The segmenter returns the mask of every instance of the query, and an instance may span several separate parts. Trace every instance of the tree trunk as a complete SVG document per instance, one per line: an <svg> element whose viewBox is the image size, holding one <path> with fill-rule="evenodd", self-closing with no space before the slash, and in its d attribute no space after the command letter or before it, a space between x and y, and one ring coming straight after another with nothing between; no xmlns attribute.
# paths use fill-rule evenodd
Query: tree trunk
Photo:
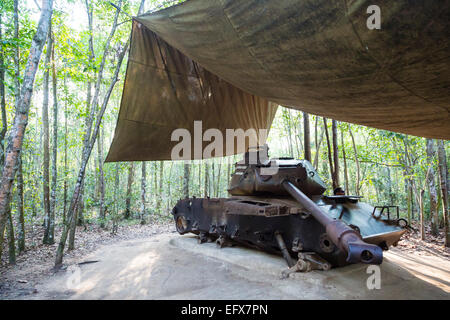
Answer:
<svg viewBox="0 0 450 320"><path fill-rule="evenodd" d="M77 226L81 226L84 225L84 212L85 204L84 200L85 192L85 181L83 180L81 187L80 195L78 200L77 207L77 212L76 216L75 223ZM75 228L73 228L73 233L75 236Z"/></svg>
<svg viewBox="0 0 450 320"><path fill-rule="evenodd" d="M22 154L20 153L18 157L17 189L17 208L18 246L19 254L25 250L25 231L24 208L24 194L23 175L23 171ZM18 45L16 45L14 51L15 77L14 81L15 101L15 108L17 112L18 106L20 98L20 50ZM19 39L18 0L14 0L14 38ZM3 144L1 144L1 151L3 154ZM0 166L2 166L4 162L1 162ZM0 136L0 140L4 140L1 138Z"/></svg>
<svg viewBox="0 0 450 320"><path fill-rule="evenodd" d="M58 111L57 88L57 80L55 64L54 51L54 47L52 47L52 74L53 96L53 127L52 166L52 179L50 201L50 210L49 233L48 238L50 243L54 243L54 233L55 226L56 206L57 182L57 158L58 136Z"/></svg>
<svg viewBox="0 0 450 320"><path fill-rule="evenodd" d="M122 50L119 56L114 74L100 110L98 114L91 139L84 149L80 170L79 171L72 198L67 215L69 222L65 224L58 247L55 260L55 267L61 266L63 258L63 254L68 232L68 228L70 225L77 202L79 198L80 190L85 174L86 167L101 124L102 118L107 106L110 96L115 85L118 80L118 76L123 59L129 45L130 39L128 41ZM110 35L108 38L104 54L103 61L106 59L107 52L109 51L109 44L117 26L117 20L119 11L117 9ZM119 9L121 5L121 1L119 1ZM103 67L104 63L102 63Z"/></svg>
<svg viewBox="0 0 450 320"><path fill-rule="evenodd" d="M183 194L184 198L188 198L189 196L189 184L190 168L190 164L186 161L184 164L184 169L183 188Z"/></svg>
<svg viewBox="0 0 450 320"><path fill-rule="evenodd" d="M74 220L73 218L71 225L70 223L69 238L68 250L74 250L75 248L75 239L77 222L82 214L83 210L83 205L84 201L83 197L84 193L84 184L82 184L80 194L80 198L77 204L74 215Z"/></svg>
<svg viewBox="0 0 450 320"><path fill-rule="evenodd" d="M340 186L339 171L339 162L338 141L337 126L337 122L336 120L332 120L332 132L333 148L334 168L333 173L334 171L333 188L336 188Z"/></svg>
<svg viewBox="0 0 450 320"><path fill-rule="evenodd" d="M394 205L393 195L392 186L391 172L389 167L386 167L387 189L386 187L387 194L387 198L388 198L390 203L387 205Z"/></svg>
<svg viewBox="0 0 450 320"><path fill-rule="evenodd" d="M447 184L447 177L448 169L446 159L446 154L443 140L438 140L438 151L439 169L439 173L441 192L442 205L443 209L444 231L445 242L444 243L445 247L450 247L450 240L449 219L449 207L448 209L449 203L448 192L449 187Z"/></svg>
<svg viewBox="0 0 450 320"><path fill-rule="evenodd" d="M163 161L159 161L159 186L158 193L160 201L160 208L162 209L164 205L163 196L163 189L164 171L164 163Z"/></svg>
<svg viewBox="0 0 450 320"><path fill-rule="evenodd" d="M293 125L293 130L296 154L293 154L293 157L297 158L302 157L302 151L300 150L304 150L303 143L302 139L304 139L304 134L302 138L301 132L302 134L302 129L300 123L300 121L297 126ZM294 121L291 119L293 118L291 115L291 111L289 108L289 117L290 121L294 124Z"/></svg>
<svg viewBox="0 0 450 320"><path fill-rule="evenodd" d="M199 197L201 197L202 191L201 192L202 188L202 165L200 161L198 164L198 193L197 193Z"/></svg>
<svg viewBox="0 0 450 320"><path fill-rule="evenodd" d="M0 46L0 96L1 94L0 101L1 107L2 125L2 129L0 132L0 174L3 170L4 160L4 140L6 135L7 129L7 115L6 111L5 82L5 70L4 59L3 46ZM0 231L0 258L1 260L3 246L4 236L4 230L3 227ZM3 41L2 30L2 16L3 12L0 10L0 41Z"/></svg>
<svg viewBox="0 0 450 320"><path fill-rule="evenodd" d="M130 166L129 164L128 177L127 187L126 200L125 219L129 219L131 215L131 202L132 192L132 188L134 177L134 162L131 162Z"/></svg>
<svg viewBox="0 0 450 320"><path fill-rule="evenodd" d="M407 186L406 188L407 200L407 215L408 225L411 225L411 217L412 209L411 204L412 196L410 190L410 183L409 178L406 182Z"/></svg>
<svg viewBox="0 0 450 320"><path fill-rule="evenodd" d="M173 162L171 162L169 171L168 178L167 177L169 184L168 182L167 189L168 194L167 201L167 206L168 210L172 207L171 204L171 181L173 166Z"/></svg>
<svg viewBox="0 0 450 320"><path fill-rule="evenodd" d="M343 157L344 167L344 183L345 191L348 195L349 191L348 174L348 172L346 157L344 140L344 132L341 127L341 144Z"/></svg>
<svg viewBox="0 0 450 320"><path fill-rule="evenodd" d="M204 196L206 199L209 195L209 165L207 161L204 162L205 168L204 185Z"/></svg>
<svg viewBox="0 0 450 320"><path fill-rule="evenodd" d="M215 193L215 164L214 159L212 159L211 170L211 176L209 181L210 191L210 196L213 197L214 197Z"/></svg>
<svg viewBox="0 0 450 320"><path fill-rule="evenodd" d="M420 190L419 202L420 212L420 228L421 240L425 240L425 236L424 217L424 195L425 191L424 190Z"/></svg>
<svg viewBox="0 0 450 320"><path fill-rule="evenodd" d="M97 144L98 148L99 168L99 184L100 200L99 207L100 227L104 229L105 217L105 209L104 205L105 193L105 183L104 179L103 162L104 161L103 156L103 144L104 130L102 127L98 134L98 139Z"/></svg>
<svg viewBox="0 0 450 320"><path fill-rule="evenodd" d="M434 143L434 139L427 139L427 148L426 146L427 154L427 161L429 166L429 172L427 176L427 181L430 198L430 207L431 227L431 231L433 236L439 236L439 221L437 207L437 192L435 183L434 162L435 152Z"/></svg>
<svg viewBox="0 0 450 320"><path fill-rule="evenodd" d="M67 99L65 101L64 108L64 173L63 200L63 222L64 224L66 219L67 203L67 196L68 188L67 181L68 169L67 148L68 127L67 124ZM66 99L67 97L67 89L66 80L64 76L64 87L65 93Z"/></svg>
<svg viewBox="0 0 450 320"><path fill-rule="evenodd" d="M354 157L357 169L356 172L355 192L355 193L358 197L360 195L359 191L360 185L360 164L358 158L357 150L355 140L349 124L348 127L348 128L350 136L351 136L354 153Z"/></svg>
<svg viewBox="0 0 450 320"><path fill-rule="evenodd" d="M17 220L18 246L19 254L25 250L25 231L24 208L24 193L23 178L22 157L23 156L19 155L19 159L17 177L17 211L18 209L17 216Z"/></svg>
<svg viewBox="0 0 450 320"><path fill-rule="evenodd" d="M159 209L160 205L159 200L158 187L157 172L158 174L157 165L157 161L153 162L153 193L155 200L155 211L159 213Z"/></svg>
<svg viewBox="0 0 450 320"><path fill-rule="evenodd" d="M75 209L74 216L72 220L71 221L69 228L69 234L68 247L68 251L74 250L75 248L75 244L76 226L76 222L78 218L79 214L79 213L81 209L79 203L82 201L79 201ZM82 190L83 188L85 186L82 186Z"/></svg>
<svg viewBox="0 0 450 320"><path fill-rule="evenodd" d="M310 162L311 162L311 148L310 135L310 131L309 114L305 112L303 112L304 128L304 159Z"/></svg>
<svg viewBox="0 0 450 320"><path fill-rule="evenodd" d="M314 163L313 165L316 170L318 170L318 164L320 152L320 147L324 137L324 130L322 130L320 134L320 138L318 140L318 126L319 118L320 117L316 116L315 129L315 145L316 151L314 159Z"/></svg>
<svg viewBox="0 0 450 320"><path fill-rule="evenodd" d="M43 203L45 219L44 220L44 225L45 229L44 234L43 243L50 245L54 243L54 239L51 236L50 225L52 224L51 219L50 199L49 176L49 164L50 158L49 151L49 120L48 115L49 93L49 75L51 55L53 44L51 22L50 24L47 39L47 46L45 60L45 67L43 85L43 101L42 114L43 136L43 166L42 170L43 174Z"/></svg>
<svg viewBox="0 0 450 320"><path fill-rule="evenodd" d="M145 224L146 206L146 163L144 160L142 163L142 167L141 186L141 207L140 222L141 224Z"/></svg>
<svg viewBox="0 0 450 320"><path fill-rule="evenodd" d="M332 181L333 189L336 188L335 185L335 178L334 167L332 157L331 145L328 131L327 122L327 118L323 118L324 124L324 128L327 142L328 154L329 166L330 170L330 174Z"/></svg>
<svg viewBox="0 0 450 320"><path fill-rule="evenodd" d="M0 172L3 168L4 160L4 142L7 131L7 127L8 123L7 122L6 103L5 80L5 68L4 59L3 46L0 46L0 88L1 102L0 100L1 105L2 127L0 134ZM2 13L0 10L0 41L3 41L2 30ZM1 239L3 239L3 235L4 234L0 235ZM1 240L0 243L1 246Z"/></svg>
<svg viewBox="0 0 450 320"><path fill-rule="evenodd" d="M218 164L218 169L217 182L216 193L216 197L219 197L220 191L220 187L221 173L221 169L222 165L220 161Z"/></svg>
<svg viewBox="0 0 450 320"><path fill-rule="evenodd" d="M407 177L407 182L406 180L407 188L407 199L408 203L407 205L408 223L410 224L412 219L413 221L415 217L414 214L414 200L413 191L414 181L412 177L411 179L411 165L412 165L409 160L410 158L408 146L408 136L406 135L407 136L403 139L402 139L404 146L404 158L405 174Z"/></svg>
<svg viewBox="0 0 450 320"><path fill-rule="evenodd" d="M230 178L231 174L230 176L231 167L230 158L227 158L227 178L226 183L227 181L227 186L229 186L230 182Z"/></svg>
<svg viewBox="0 0 450 320"><path fill-rule="evenodd" d="M119 188L120 182L120 167L119 162L116 162L115 167L115 173L114 194L114 211L112 219L112 228L111 232L114 236L117 233L118 229L119 210L118 203L119 203L117 193Z"/></svg>
<svg viewBox="0 0 450 320"><path fill-rule="evenodd" d="M406 143L404 143L405 147L404 151L403 162L404 169L403 171L404 179L405 191L407 206L407 217L408 223L410 226L411 222L411 201L410 184L411 184L409 175L409 171L408 160Z"/></svg>
<svg viewBox="0 0 450 320"><path fill-rule="evenodd" d="M293 152L292 138L291 127L291 115L289 111L291 111L288 109L283 109L283 110L285 114L285 118L287 123L288 135L289 157L294 157Z"/></svg>
<svg viewBox="0 0 450 320"><path fill-rule="evenodd" d="M8 213L7 229L8 239L8 248L9 260L9 264L14 265L16 262L15 241L14 229L11 211L11 208L9 208Z"/></svg>

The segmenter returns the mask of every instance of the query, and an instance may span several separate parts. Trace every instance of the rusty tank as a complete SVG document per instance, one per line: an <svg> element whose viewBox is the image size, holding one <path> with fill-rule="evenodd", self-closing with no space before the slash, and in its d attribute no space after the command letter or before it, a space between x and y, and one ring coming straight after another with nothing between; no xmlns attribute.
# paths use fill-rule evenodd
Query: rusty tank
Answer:
<svg viewBox="0 0 450 320"><path fill-rule="evenodd" d="M219 247L239 244L284 256L290 271L328 270L333 267L339 267L354 263L381 264L383 259L383 250L388 250L390 246L397 244L407 227L407 221L399 217L398 206L372 206L361 201L360 196L346 195L324 195L327 187L309 161L289 158L269 159L267 153L267 147L245 153L243 160L235 163L235 171L232 175L228 191L230 198L188 198L180 200L172 210L177 231L181 234L192 233L198 235L199 243L215 241Z"/></svg>

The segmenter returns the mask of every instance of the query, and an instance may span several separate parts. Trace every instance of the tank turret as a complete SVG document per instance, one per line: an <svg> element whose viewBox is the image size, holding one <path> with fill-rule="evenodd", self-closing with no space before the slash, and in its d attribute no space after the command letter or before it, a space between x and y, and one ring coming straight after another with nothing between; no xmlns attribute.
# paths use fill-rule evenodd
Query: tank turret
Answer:
<svg viewBox="0 0 450 320"><path fill-rule="evenodd" d="M288 193L282 185L282 181L289 181L300 190L308 196L322 195L326 191L326 186L310 162L306 160L297 160L285 158L283 159L273 159L265 163L247 164L241 162L235 163L235 173L232 175L228 192L234 196L267 195L288 195ZM272 174L265 174L264 170L275 172Z"/></svg>

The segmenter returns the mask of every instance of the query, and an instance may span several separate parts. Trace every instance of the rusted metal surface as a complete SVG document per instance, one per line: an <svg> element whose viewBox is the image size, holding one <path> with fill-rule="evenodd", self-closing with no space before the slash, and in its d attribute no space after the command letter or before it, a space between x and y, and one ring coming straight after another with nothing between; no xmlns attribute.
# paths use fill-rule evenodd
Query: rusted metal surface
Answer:
<svg viewBox="0 0 450 320"><path fill-rule="evenodd" d="M335 220L326 214L310 199L290 182L286 179L282 184L290 194L310 212L316 220L326 228L326 232L335 245L347 253L347 262L352 263L356 263L360 262L374 264L381 264L382 260L382 250L379 246L367 243L362 240L360 234L340 220Z"/></svg>
<svg viewBox="0 0 450 320"><path fill-rule="evenodd" d="M270 160L258 159L257 164L248 164L248 154L243 161L236 163L236 171L232 177L229 190L231 198L188 198L179 201L172 211L178 232L182 234L190 232L199 235L199 243L214 241L221 247L236 243L283 255L291 270L299 271L322 270L354 263L363 263L378 264L382 262L382 251L397 243L406 230L400 223L401 219L375 218L372 214L374 207L359 201L360 197L343 195L339 196L324 196L325 185L309 162L302 160ZM261 175L261 170L270 164L278 165L278 173L268 176Z"/></svg>

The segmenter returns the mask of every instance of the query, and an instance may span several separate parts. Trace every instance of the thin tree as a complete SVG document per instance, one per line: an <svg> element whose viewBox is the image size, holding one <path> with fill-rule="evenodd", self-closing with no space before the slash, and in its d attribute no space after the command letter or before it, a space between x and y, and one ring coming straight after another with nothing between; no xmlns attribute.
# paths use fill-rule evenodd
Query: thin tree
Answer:
<svg viewBox="0 0 450 320"><path fill-rule="evenodd" d="M424 216L424 198L425 190L423 189L421 190L420 191L420 195L417 197L419 198L418 200L420 211L419 213L420 217L420 230L421 240L425 240L425 235Z"/></svg>
<svg viewBox="0 0 450 320"><path fill-rule="evenodd" d="M15 240L14 228L12 216L11 214L11 210L9 208L7 225L8 243L8 260L9 264L14 265L16 262Z"/></svg>
<svg viewBox="0 0 450 320"><path fill-rule="evenodd" d="M0 46L0 95L1 95L0 99L2 120L2 128L0 132L0 172L2 171L4 162L4 141L7 131L8 126L6 109L5 84L5 68L4 57L3 46ZM2 254L4 234L4 229L2 229L0 235L0 259ZM0 10L0 41L3 41L2 32L2 16L3 12Z"/></svg>
<svg viewBox="0 0 450 320"><path fill-rule="evenodd" d="M418 186L419 187L416 187L416 183L413 179L413 188L417 203L418 203L419 207L420 228L421 240L425 240L425 223L424 204L425 196L424 198L426 186L429 180L429 176L432 169L433 163L429 164L428 163L428 167L426 171L425 179L421 180L421 182L417 182Z"/></svg>
<svg viewBox="0 0 450 320"><path fill-rule="evenodd" d="M336 188L335 171L334 173L335 167L333 164L333 162L330 139L328 131L328 127L327 120L326 118L323 118L324 124L324 128L327 142L328 154L329 165L330 173L332 179L332 183L333 189Z"/></svg>
<svg viewBox="0 0 450 320"><path fill-rule="evenodd" d="M407 135L401 140L403 141L404 149L404 158L405 174L407 177L407 200L408 202L407 207L408 223L410 224L412 218L414 221L414 199L413 195L414 179L412 175L412 169L411 167L412 165L409 152L408 141L408 137Z"/></svg>
<svg viewBox="0 0 450 320"><path fill-rule="evenodd" d="M206 159L204 162L205 169L204 182L204 196L205 198L209 196L209 165Z"/></svg>
<svg viewBox="0 0 450 320"><path fill-rule="evenodd" d="M117 194L119 188L120 180L120 166L119 162L115 162L115 179L113 195L114 205L114 210L112 220L112 227L111 234L115 235L117 233L118 229L119 209L118 204L119 202Z"/></svg>
<svg viewBox="0 0 450 320"><path fill-rule="evenodd" d="M50 209L49 234L48 236L51 243L54 243L54 233L55 225L56 205L57 183L57 159L58 137L58 109L57 86L57 77L55 64L54 49L54 44L52 47L52 65L53 105L53 128L52 151L52 179L51 184L50 205Z"/></svg>
<svg viewBox="0 0 450 320"><path fill-rule="evenodd" d="M163 161L159 161L159 188L158 193L160 198L161 204L161 208L163 205L163 190L164 172L164 163Z"/></svg>
<svg viewBox="0 0 450 320"><path fill-rule="evenodd" d="M208 183L209 185L210 191L209 193L211 197L214 197L215 193L215 164L214 159L211 159L211 175Z"/></svg>
<svg viewBox="0 0 450 320"><path fill-rule="evenodd" d="M93 120L97 106L98 100L98 95L94 96L94 100L91 104L92 96L92 91L91 70L95 68L95 57L93 43L93 6L86 0L85 3L88 19L88 25L89 37L88 41L89 49L89 57L88 74L87 89L86 108L86 112L89 116L85 118L86 131L84 137L82 151L83 152L89 143ZM71 225L70 237L71 241L76 231L76 221L82 222L83 218L83 213L84 207L83 203L84 193L84 179L80 189L80 193L76 207L75 223ZM98 93L100 82L97 81L103 77L104 59L103 61L98 74L95 93ZM70 245L74 242L70 241ZM108 38L107 42L111 39Z"/></svg>
<svg viewBox="0 0 450 320"><path fill-rule="evenodd" d="M350 125L348 125L348 130L351 137L354 154L354 157L356 165L356 172L355 191L356 195L358 196L360 195L359 190L360 192L360 166L355 140Z"/></svg>
<svg viewBox="0 0 450 320"><path fill-rule="evenodd" d="M0 132L0 164L2 170L4 161L4 144L7 131L8 127L7 115L6 110L6 102L5 79L5 65L3 47L4 46L0 46L0 88L1 102L0 100L1 108L2 124L2 128ZM3 12L0 11L0 40L3 41L2 28L2 16ZM17 86L16 89L17 91Z"/></svg>
<svg viewBox="0 0 450 320"><path fill-rule="evenodd" d="M157 175L158 171L157 169L158 165L156 161L154 162L153 163L153 192L155 199L155 208L156 212L159 212L160 206L160 196L158 193L158 182Z"/></svg>
<svg viewBox="0 0 450 320"><path fill-rule="evenodd" d="M430 198L430 205L431 227L431 231L433 236L438 236L439 232L439 221L437 207L438 202L437 199L437 192L435 183L434 162L435 152L434 143L434 139L427 139L426 142L427 160L429 168L429 173L427 177L427 181Z"/></svg>
<svg viewBox="0 0 450 320"><path fill-rule="evenodd" d="M186 161L185 160L184 167L183 186L183 194L184 198L188 198L189 196L189 184L190 168L190 164Z"/></svg>
<svg viewBox="0 0 450 320"><path fill-rule="evenodd" d="M310 162L311 162L311 148L310 135L310 131L309 114L305 112L303 112L304 128L304 159Z"/></svg>
<svg viewBox="0 0 450 320"><path fill-rule="evenodd" d="M0 190L0 236L4 231L5 225L8 215L8 210L10 203L13 183L18 167L19 155L22 149L24 135L28 120L30 104L33 91L33 86L36 73L49 27L52 14L53 0L43 0L41 14L35 35L33 37L27 64L25 69L23 81L20 93L20 97L15 116L10 133L6 150L4 164L1 177Z"/></svg>
<svg viewBox="0 0 450 320"><path fill-rule="evenodd" d="M333 172L334 176L333 183L333 188L336 188L340 186L339 171L339 162L338 141L337 126L337 122L336 120L332 120L332 131L333 151L333 157L334 167Z"/></svg>
<svg viewBox="0 0 450 320"><path fill-rule="evenodd" d="M320 152L320 148L324 137L324 130L321 130L320 137L319 139L318 136L318 128L319 118L320 117L316 116L315 127L315 145L316 151L314 159L313 165L316 170L318 169L318 164Z"/></svg>
<svg viewBox="0 0 450 320"><path fill-rule="evenodd" d="M349 191L348 174L347 160L346 157L344 141L344 132L341 126L341 143L343 159L344 167L344 182L345 190L348 194Z"/></svg>
<svg viewBox="0 0 450 320"><path fill-rule="evenodd" d="M141 224L145 224L146 206L146 162L144 161L142 162L141 175L141 205L140 222Z"/></svg>
<svg viewBox="0 0 450 320"><path fill-rule="evenodd" d="M45 230L44 232L43 243L50 245L54 243L54 240L50 233L51 217L50 203L49 172L49 164L50 160L49 149L49 119L48 115L49 95L49 75L51 55L53 43L52 34L52 26L50 21L49 31L47 37L47 44L45 60L45 65L43 87L42 121L43 135L43 165L42 169L43 175L43 191L44 221L44 226Z"/></svg>
<svg viewBox="0 0 450 320"><path fill-rule="evenodd" d="M219 197L220 193L220 188L221 172L222 164L220 161L218 164L218 169L217 182L216 193L216 197Z"/></svg>
<svg viewBox="0 0 450 320"><path fill-rule="evenodd" d="M18 211L17 220L18 247L19 253L23 252L25 249L25 230L24 207L24 196L23 175L23 171L22 154L19 154L18 164L17 181L17 207ZM15 108L17 111L20 97L20 50L19 45L16 45L14 49L14 62L15 66L14 70L15 76L14 82L15 102ZM18 8L18 0L14 0L14 38L17 39L19 38L19 31Z"/></svg>
<svg viewBox="0 0 450 320"><path fill-rule="evenodd" d="M125 216L124 214L125 219L129 219L131 215L131 202L132 192L132 188L134 177L134 162L131 162L128 169L128 176L127 187L125 209Z"/></svg>
<svg viewBox="0 0 450 320"><path fill-rule="evenodd" d="M64 90L65 94L64 109L64 171L63 194L63 223L65 223L66 218L67 204L68 182L67 183L68 175L68 164L67 149L68 127L67 116L68 118L67 105L67 100L68 96L67 91L66 77L64 77Z"/></svg>
<svg viewBox="0 0 450 320"><path fill-rule="evenodd" d="M23 252L25 249L25 230L24 207L24 193L23 178L22 157L20 157L19 160L17 176L17 207L18 212L17 217L17 232L18 236L17 240L19 253Z"/></svg>
<svg viewBox="0 0 450 320"><path fill-rule="evenodd" d="M105 215L104 201L105 197L105 183L104 179L103 162L104 161L103 156L103 143L104 131L103 127L102 127L98 134L98 139L97 144L98 148L99 170L99 190L100 196L99 205L99 209L100 225L102 229L104 227Z"/></svg>
<svg viewBox="0 0 450 320"><path fill-rule="evenodd" d="M291 123L291 116L290 109L283 109L284 116L284 120L285 119L288 131L288 137L289 155L290 157L294 157L293 152L292 136ZM213 164L214 166L214 163Z"/></svg>
<svg viewBox="0 0 450 320"><path fill-rule="evenodd" d="M444 229L444 233L445 241L444 243L445 247L450 247L450 241L449 218L449 199L448 195L449 191L449 187L447 183L448 170L446 158L446 154L443 140L438 140L437 145L438 143L438 153L439 169L439 173L441 193L443 211Z"/></svg>

